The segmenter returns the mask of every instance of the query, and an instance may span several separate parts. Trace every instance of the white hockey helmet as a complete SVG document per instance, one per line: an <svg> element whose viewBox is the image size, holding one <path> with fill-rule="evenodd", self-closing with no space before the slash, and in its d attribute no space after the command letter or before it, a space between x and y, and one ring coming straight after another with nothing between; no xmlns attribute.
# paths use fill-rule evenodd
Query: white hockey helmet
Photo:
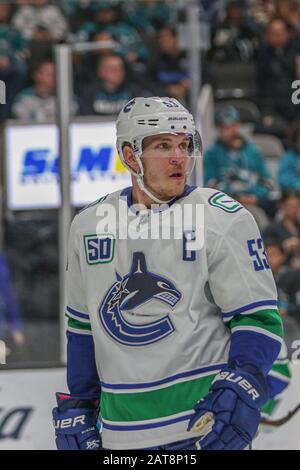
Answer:
<svg viewBox="0 0 300 470"><path fill-rule="evenodd" d="M117 138L117 148L121 159L126 168L136 177L140 188L156 201L161 203L169 201L161 201L153 196L145 187L143 181L144 171L141 159L143 151L143 141L145 137L166 133L177 134L186 133L190 138L190 146L189 151L191 163L185 177L192 173L195 163L195 157L201 156L202 152L202 145L200 135L196 130L193 117L183 105L173 98L165 97L138 97L129 101L120 112L116 122ZM134 171L127 163L124 158L123 149L125 143L129 143L132 148L139 167L139 172Z"/></svg>

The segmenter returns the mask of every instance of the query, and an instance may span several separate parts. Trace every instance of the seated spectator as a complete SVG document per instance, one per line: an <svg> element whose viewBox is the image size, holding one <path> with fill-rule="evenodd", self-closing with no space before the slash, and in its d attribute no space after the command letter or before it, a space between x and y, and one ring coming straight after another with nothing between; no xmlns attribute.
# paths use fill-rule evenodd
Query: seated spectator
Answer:
<svg viewBox="0 0 300 470"><path fill-rule="evenodd" d="M39 122L55 119L56 93L56 70L55 63L48 59L37 65L32 74L33 86L22 91L16 96L12 106L12 117L17 119L38 121ZM76 111L76 103L74 98L73 109L74 114Z"/></svg>
<svg viewBox="0 0 300 470"><path fill-rule="evenodd" d="M111 53L115 53L122 55L120 51L121 47L115 46L117 47L106 47L104 48L100 47L93 50L89 52L80 53L76 53L73 55L74 73L74 88L76 94L81 95L86 87L87 83L91 83L95 79L97 67L98 62L100 58ZM108 41L115 42L110 32L104 30L104 31L97 32L92 35L91 41L95 43L99 43L100 46Z"/></svg>
<svg viewBox="0 0 300 470"><path fill-rule="evenodd" d="M288 267L285 272L280 275L277 282L278 286L281 290L286 295L287 299L287 314L293 317L298 321L300 321L300 270L292 267Z"/></svg>
<svg viewBox="0 0 300 470"><path fill-rule="evenodd" d="M6 50L6 55L8 56L12 55L15 59L25 60L27 55L26 41L23 35L16 29L11 25L11 21L13 9L11 4L7 2L8 3L0 3L0 49L2 55Z"/></svg>
<svg viewBox="0 0 300 470"><path fill-rule="evenodd" d="M232 1L227 5L225 19L220 23L216 25L212 32L212 47L209 56L211 60L219 62L231 62L240 61L247 62L252 60L256 49L258 45L258 33L254 26L254 24L249 22L242 7L238 1Z"/></svg>
<svg viewBox="0 0 300 470"><path fill-rule="evenodd" d="M126 67L123 59L120 55L113 53L109 53L99 59L96 72L96 79L91 85L87 86L80 98L80 115L116 115L129 100L134 97L140 95L144 95L142 90L135 84L126 77Z"/></svg>
<svg viewBox="0 0 300 470"><path fill-rule="evenodd" d="M179 49L177 34L176 30L171 27L165 27L158 32L158 54L150 61L149 68L149 76L161 86L163 95L174 97L184 104L187 100L187 96L190 85L190 81L188 75L188 66L185 52Z"/></svg>
<svg viewBox="0 0 300 470"><path fill-rule="evenodd" d="M13 24L24 36L27 40L30 54L29 61L30 68L35 68L38 64L46 59L52 52L53 44L64 39L68 30L68 25L65 17L59 7L46 0L32 0L18 7L18 8L12 19Z"/></svg>
<svg viewBox="0 0 300 470"><path fill-rule="evenodd" d="M300 26L300 6L297 0L278 0L274 3L276 4L275 16L282 19L292 26L297 31L299 31Z"/></svg>
<svg viewBox="0 0 300 470"><path fill-rule="evenodd" d="M115 46L107 47L99 47L99 49L95 49L94 54L97 58L112 52L116 52L118 54L122 55L123 51L121 46L115 39L109 31L104 30L102 31L97 31L92 37L92 42L96 42L100 43L100 45L108 42L115 43Z"/></svg>
<svg viewBox="0 0 300 470"><path fill-rule="evenodd" d="M169 24L172 16L170 7L166 1L150 0L139 0L139 2L128 6L126 17L126 21L139 31L144 34L153 34L159 29Z"/></svg>
<svg viewBox="0 0 300 470"><path fill-rule="evenodd" d="M276 6L274 0L248 0L249 8L249 13L251 17L255 22L257 24L263 27L267 25L271 21L275 14L275 10Z"/></svg>
<svg viewBox="0 0 300 470"><path fill-rule="evenodd" d="M93 21L85 24L79 29L78 33L79 39L88 40L96 31L108 31L121 46L127 62L133 63L146 60L148 55L147 50L138 32L132 27L124 22L122 18L122 7L121 3L117 4L117 5L110 1L105 0L100 2L96 1L91 4L91 8Z"/></svg>
<svg viewBox="0 0 300 470"><path fill-rule="evenodd" d="M278 295L278 304L280 312L282 316L286 315L288 310L288 300L287 296L283 290L279 286L279 280L281 276L286 274L289 270L289 269L286 263L287 257L285 252L280 242L268 239L264 243L268 261L273 274L277 289Z"/></svg>
<svg viewBox="0 0 300 470"><path fill-rule="evenodd" d="M79 29L81 25L89 21L90 13L89 7L92 0L59 0L59 5L62 10L64 15L67 17L70 30L74 32Z"/></svg>
<svg viewBox="0 0 300 470"><path fill-rule="evenodd" d="M265 132L272 132L272 127L277 127L280 138L285 131L287 121L297 118L298 110L291 100L291 83L298 78L297 73L297 62L299 59L300 51L293 37L292 31L287 23L281 19L274 18L268 25L266 29L265 40L265 44L259 49L257 57L257 76L261 107L264 118L262 123L265 128ZM263 130L259 129L260 133Z"/></svg>
<svg viewBox="0 0 300 470"><path fill-rule="evenodd" d="M8 3L0 3L0 80L4 81L6 85L6 105L0 105L0 121L4 120L9 116L13 99L23 86L27 75L27 66L25 60L27 55L26 42L24 38L19 31L12 27L10 23L12 14L12 5Z"/></svg>
<svg viewBox="0 0 300 470"><path fill-rule="evenodd" d="M0 252L0 339L10 343L13 342L13 345L19 347L23 345L25 340L23 332L23 327L21 317L21 313L19 305L17 301L16 294L13 285L8 264L4 254Z"/></svg>
<svg viewBox="0 0 300 470"><path fill-rule="evenodd" d="M96 32L92 37L92 42L102 44L110 42L113 46L108 46L104 48L96 48L89 53L75 55L74 73L75 77L74 82L75 90L75 94L82 95L87 84L94 81L97 73L97 68L99 60L103 57L112 54L116 54L123 58L125 64L125 55L122 47L111 34L110 32L103 30L104 31ZM139 70L131 63L130 67L126 67L126 78L128 82L133 78L134 82L139 84L139 88L145 90L146 94L157 95L161 94L162 90L145 74L143 69Z"/></svg>
<svg viewBox="0 0 300 470"><path fill-rule="evenodd" d="M281 243L288 257L289 263L294 267L300 270L300 193L293 191L288 191L283 193L280 204L280 209L275 218L275 219L264 232L264 239L266 240L271 239Z"/></svg>
<svg viewBox="0 0 300 470"><path fill-rule="evenodd" d="M279 164L278 171L278 180L279 184L283 190L298 190L300 193L300 119L291 126L288 132L288 150L284 154Z"/></svg>
<svg viewBox="0 0 300 470"><path fill-rule="evenodd" d="M279 242L268 238L265 242L265 246L268 259L276 283L278 294L279 307L281 315L291 315L300 321L300 270L297 270L287 264L287 256L283 247Z"/></svg>
<svg viewBox="0 0 300 470"><path fill-rule="evenodd" d="M24 5L19 7L12 19L13 24L23 35L26 39L30 40L43 41L47 40L55 42L63 39L68 29L68 25L66 19L58 6L49 4L48 0L32 0Z"/></svg>
<svg viewBox="0 0 300 470"><path fill-rule="evenodd" d="M221 110L216 114L217 137L213 145L205 151L204 160L204 175L205 185L225 192L235 198L251 212L262 230L267 226L268 220L262 208L267 201L270 185L269 174L262 155L255 145L245 139L240 132L240 117L238 111L232 106L227 106Z"/></svg>

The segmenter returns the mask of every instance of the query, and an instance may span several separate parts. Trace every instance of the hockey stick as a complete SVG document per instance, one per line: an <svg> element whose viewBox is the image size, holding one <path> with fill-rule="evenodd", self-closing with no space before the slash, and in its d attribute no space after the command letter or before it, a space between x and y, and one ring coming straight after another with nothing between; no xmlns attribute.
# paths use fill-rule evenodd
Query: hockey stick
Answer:
<svg viewBox="0 0 300 470"><path fill-rule="evenodd" d="M260 423L261 424L270 425L268 426L278 427L286 423L299 411L300 407L300 402L295 408L287 413L287 415L281 418L273 420L271 420L267 418L261 418Z"/></svg>
<svg viewBox="0 0 300 470"><path fill-rule="evenodd" d="M261 418L260 424L268 425L274 427L279 427L283 425L289 421L300 409L300 403L293 409L289 411L286 415L281 418L273 420L266 418ZM192 431L198 431L202 430L202 435L206 435L211 429L214 423L213 417L212 413L206 413L199 421L194 424Z"/></svg>

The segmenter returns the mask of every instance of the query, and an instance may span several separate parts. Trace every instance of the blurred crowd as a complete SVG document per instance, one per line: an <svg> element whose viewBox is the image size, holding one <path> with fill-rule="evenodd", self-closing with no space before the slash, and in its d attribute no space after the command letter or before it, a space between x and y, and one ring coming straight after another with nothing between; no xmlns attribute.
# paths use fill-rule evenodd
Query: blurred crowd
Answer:
<svg viewBox="0 0 300 470"><path fill-rule="evenodd" d="M0 3L0 78L7 83L7 106L1 106L1 120L11 117L22 119L44 120L53 117L55 109L55 82L54 45L64 42L75 43L90 42L94 49L89 53L74 52L75 94L73 112L78 115L95 114L116 114L125 102L136 94L173 96L187 105L190 83L186 52L180 49L177 26L181 16L180 6L185 3L174 0L52 0L17 0ZM216 83L220 78L214 66L224 64L236 63L252 65L255 71L251 97L260 110L260 120L257 124L259 130L284 137L288 122L296 118L298 110L291 101L291 83L300 78L300 11L299 0L238 0L234 1L218 0L199 0L201 19L210 25L210 48L202 53L202 82Z"/></svg>
<svg viewBox="0 0 300 470"><path fill-rule="evenodd" d="M300 106L291 99L296 86L300 89L300 0L199 0L201 20L209 24L209 47L201 51L201 84L210 83L214 90L216 106L216 133L214 142L204 153L204 185L223 191L236 198L252 212L262 232L269 263L277 283L282 316L293 317L300 325ZM178 28L185 2L177 0L17 0L13 2L0 1L0 77L7 85L7 104L0 107L0 122L5 122L8 118L41 122L54 119L56 104L56 70L54 58L54 45L65 42L77 44L88 41L91 45L90 52L82 52L77 48L73 55L74 93L71 112L77 116L90 115L115 116L127 101L136 96L173 96L188 107L191 82L189 75L187 51L181 49ZM33 307L33 298L22 294L21 304L29 316L42 314L46 318L56 318L55 291L58 287L52 283L51 302L44 304L42 298L47 291L35 286L57 273L56 225L43 219L41 231L33 231L29 239L32 246L38 246L40 237L51 248L42 254L35 250L35 261L42 255L47 260L38 267L33 267L29 276L30 264L14 259L27 283L26 292L34 290L38 300ZM0 291L0 319L6 317L12 331L23 332L16 298L2 296ZM277 146L276 167L271 168L263 147L257 144L255 136L264 136ZM24 249L25 237L18 239L19 221L7 229L6 240L13 240ZM10 283L6 262L0 259L0 275ZM23 337L14 333L15 342L22 343ZM34 269L38 274L34 282L32 274ZM25 224L22 231L30 230ZM11 249L10 258L15 257Z"/></svg>
<svg viewBox="0 0 300 470"><path fill-rule="evenodd" d="M206 151L204 155L204 182L206 186L218 189L232 196L245 206L252 214L256 220L263 236L267 256L277 284L282 315L290 315L300 322L300 120L292 124L289 129L289 140L277 167L277 182L272 179L263 154L255 144L241 132L240 114L234 106L228 105L222 108L216 114L216 124L217 134L214 142ZM272 197L273 188L276 182L280 190L274 193L276 197Z"/></svg>

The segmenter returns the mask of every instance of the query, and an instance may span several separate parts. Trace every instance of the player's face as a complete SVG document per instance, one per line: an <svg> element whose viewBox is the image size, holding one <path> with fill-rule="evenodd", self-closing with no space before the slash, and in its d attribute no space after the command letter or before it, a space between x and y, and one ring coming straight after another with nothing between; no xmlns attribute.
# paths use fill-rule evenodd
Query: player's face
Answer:
<svg viewBox="0 0 300 470"><path fill-rule="evenodd" d="M186 175L190 158L189 151L190 138L183 134L174 135L172 134L162 134L145 138L143 142L143 153L142 160L144 168L144 180L145 186L149 188L157 197L166 200L182 194L186 180Z"/></svg>

